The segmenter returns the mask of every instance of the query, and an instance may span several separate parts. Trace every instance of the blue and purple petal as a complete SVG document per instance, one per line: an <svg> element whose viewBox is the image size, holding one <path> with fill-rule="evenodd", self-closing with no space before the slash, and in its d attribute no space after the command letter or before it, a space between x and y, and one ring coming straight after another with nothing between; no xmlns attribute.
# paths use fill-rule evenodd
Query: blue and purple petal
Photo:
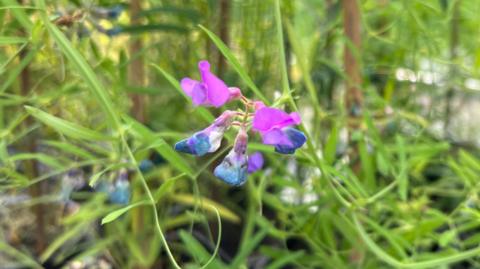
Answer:
<svg viewBox="0 0 480 269"><path fill-rule="evenodd" d="M179 142L175 144L175 150L186 153L198 156L202 156L208 153L214 152L220 147L221 141L225 132L230 126L233 119L237 112L231 111L225 111L216 119L212 125L201 131L196 133L190 137Z"/></svg>
<svg viewBox="0 0 480 269"><path fill-rule="evenodd" d="M247 178L248 168L248 155L247 157L246 152L248 137L246 131L243 129L241 129L235 140L234 147L227 155L224 159L221 164L216 167L214 171L214 175L226 183L235 186L240 186L244 184Z"/></svg>
<svg viewBox="0 0 480 269"><path fill-rule="evenodd" d="M275 150L277 153L286 154L291 154L295 153L295 150L303 146L303 145L306 141L306 137L303 132L293 128L286 128L282 130L285 135L288 139L290 143L286 144L281 143L277 144L275 144Z"/></svg>
<svg viewBox="0 0 480 269"><path fill-rule="evenodd" d="M276 152L284 154L292 154L306 142L306 137L302 132L290 127L291 126L300 124L301 120L299 114L295 112L289 114L279 109L264 106L263 104L255 104L256 110L253 121L252 128L260 133L263 143L269 145L274 145Z"/></svg>

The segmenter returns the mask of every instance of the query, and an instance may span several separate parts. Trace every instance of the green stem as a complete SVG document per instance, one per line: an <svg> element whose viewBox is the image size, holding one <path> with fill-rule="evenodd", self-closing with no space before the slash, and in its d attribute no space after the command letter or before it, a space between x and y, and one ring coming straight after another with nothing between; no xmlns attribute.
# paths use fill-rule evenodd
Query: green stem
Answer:
<svg viewBox="0 0 480 269"><path fill-rule="evenodd" d="M123 133L121 133L121 140L138 175L142 185L148 197L151 204L154 216L156 228L159 234L161 240L164 246L168 256L175 268L180 269L181 267L177 263L169 247L161 227L160 225L158 212L156 207L156 203L154 198L142 173L139 168L138 164L129 146L124 137Z"/></svg>

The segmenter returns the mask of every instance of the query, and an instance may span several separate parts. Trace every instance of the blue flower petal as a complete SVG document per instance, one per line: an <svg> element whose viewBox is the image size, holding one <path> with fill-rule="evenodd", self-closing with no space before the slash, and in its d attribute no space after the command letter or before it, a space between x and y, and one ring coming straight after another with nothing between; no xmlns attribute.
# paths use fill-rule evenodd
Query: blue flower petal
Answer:
<svg viewBox="0 0 480 269"><path fill-rule="evenodd" d="M187 139L185 139L175 144L175 150L181 152L192 154L198 156L202 156L206 154L210 149L211 145L209 139L209 137L205 134L200 132L195 134L191 137Z"/></svg>
<svg viewBox="0 0 480 269"><path fill-rule="evenodd" d="M247 178L247 162L246 158L242 161L235 161L227 155L227 156L221 164L214 169L214 175L219 178L226 183L235 186L239 186L244 184Z"/></svg>
<svg viewBox="0 0 480 269"><path fill-rule="evenodd" d="M130 185L130 184L127 178L125 178L121 175L116 181L114 186L114 190L113 191L109 193L109 200L111 203L125 205L129 203L131 194Z"/></svg>
<svg viewBox="0 0 480 269"><path fill-rule="evenodd" d="M174 147L175 150L181 152L185 153L194 154L193 150L191 148L188 143L189 138L186 139L182 140L176 143Z"/></svg>
<svg viewBox="0 0 480 269"><path fill-rule="evenodd" d="M277 153L286 154L292 154L306 142L306 136L300 131L296 129L292 128L286 128L282 130L288 137L288 138L292 144L291 146L283 145L275 145L275 150Z"/></svg>
<svg viewBox="0 0 480 269"><path fill-rule="evenodd" d="M247 146L248 136L245 130L241 129L236 137L233 149L229 152L220 165L217 166L214 171L214 175L222 180L228 184L235 186L239 186L244 184L247 178L248 166L248 158L246 154L246 150Z"/></svg>

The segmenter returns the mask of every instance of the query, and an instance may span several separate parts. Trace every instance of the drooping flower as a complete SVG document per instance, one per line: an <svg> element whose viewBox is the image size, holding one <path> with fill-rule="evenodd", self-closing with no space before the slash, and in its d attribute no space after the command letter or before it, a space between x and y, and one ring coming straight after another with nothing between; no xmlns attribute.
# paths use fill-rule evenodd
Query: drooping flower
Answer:
<svg viewBox="0 0 480 269"><path fill-rule="evenodd" d="M60 199L65 202L69 201L71 196L72 192L76 191L84 187L85 183L85 178L82 170L80 169L70 169L62 178L62 185L60 195Z"/></svg>
<svg viewBox="0 0 480 269"><path fill-rule="evenodd" d="M262 169L264 163L264 159L262 154L259 152L255 152L248 157L248 173L250 174Z"/></svg>
<svg viewBox="0 0 480 269"><path fill-rule="evenodd" d="M241 97L240 89L233 87L229 87L220 79L210 72L210 65L208 61L204 60L198 63L198 65L201 77L201 82L187 77L182 79L180 83L183 90L188 96L192 98L192 101L195 106L210 106L219 107L232 100Z"/></svg>
<svg viewBox="0 0 480 269"><path fill-rule="evenodd" d="M245 129L241 128L235 140L233 149L228 153L220 165L217 166L214 171L214 175L219 178L223 181L231 185L235 186L239 186L244 184L247 178L248 162L248 156L246 155L246 151L248 139L248 136Z"/></svg>
<svg viewBox="0 0 480 269"><path fill-rule="evenodd" d="M128 173L126 170L122 170L119 174L117 178L114 183L113 188L109 194L109 201L114 204L118 204L125 205L129 203L131 194L130 185L129 181L128 180Z"/></svg>
<svg viewBox="0 0 480 269"><path fill-rule="evenodd" d="M108 201L114 204L119 204L123 205L128 204L130 200L131 194L130 184L128 178L128 171L125 169L121 169L118 173L118 175L113 182L106 178L102 178L94 188L97 192L101 192L107 194Z"/></svg>
<svg viewBox="0 0 480 269"><path fill-rule="evenodd" d="M252 126L253 130L258 131L261 135L264 144L275 146L275 151L284 154L290 154L294 153L296 149L302 146L306 141L306 137L302 132L290 127L293 125L298 125L301 121L299 114L296 111L289 114L279 109L259 105L255 113Z"/></svg>
<svg viewBox="0 0 480 269"><path fill-rule="evenodd" d="M198 156L202 156L210 152L214 152L220 147L221 141L225 132L230 126L236 113L236 112L227 110L220 115L211 125L203 130L196 133L190 137L179 142L175 144L175 150L186 153L192 154Z"/></svg>

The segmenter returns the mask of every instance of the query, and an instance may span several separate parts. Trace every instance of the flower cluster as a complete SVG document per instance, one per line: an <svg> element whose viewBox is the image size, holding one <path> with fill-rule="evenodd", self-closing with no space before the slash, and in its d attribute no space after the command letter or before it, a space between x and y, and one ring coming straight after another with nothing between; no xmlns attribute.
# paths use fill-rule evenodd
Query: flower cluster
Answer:
<svg viewBox="0 0 480 269"><path fill-rule="evenodd" d="M248 174L261 169L264 161L261 153L257 152L249 156L247 154L248 133L249 129L260 134L263 144L274 146L276 152L283 154L292 154L306 142L306 138L303 133L291 126L300 124L301 120L297 112L287 113L279 109L266 106L263 102L251 100L243 96L239 88L235 87L229 87L219 78L210 72L210 64L206 61L200 61L198 65L201 79L200 81L189 78L183 78L180 83L183 90L192 100L193 106L212 106L218 108L231 101L239 99L245 106L245 110L234 111L226 110L208 127L175 144L175 150L197 156L202 156L216 151L220 146L224 134L230 127L235 126L239 128L233 148L224 159L214 170L214 175L230 185L239 186L245 183Z"/></svg>

